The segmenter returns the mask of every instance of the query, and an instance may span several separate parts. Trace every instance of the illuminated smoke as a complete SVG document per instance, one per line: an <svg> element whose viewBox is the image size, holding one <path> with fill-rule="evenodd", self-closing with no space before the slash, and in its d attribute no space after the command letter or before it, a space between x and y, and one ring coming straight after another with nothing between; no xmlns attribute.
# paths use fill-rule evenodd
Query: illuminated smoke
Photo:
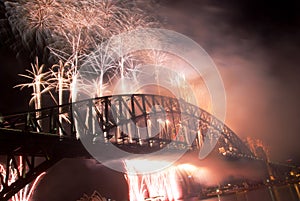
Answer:
<svg viewBox="0 0 300 201"><path fill-rule="evenodd" d="M247 144L250 149L251 149L252 153L254 153L256 157L263 159L267 159L265 160L269 161L269 152L266 145L260 140L259 139L255 139L248 137L247 138Z"/></svg>
<svg viewBox="0 0 300 201"><path fill-rule="evenodd" d="M206 182L206 178L207 172L204 168L197 167L193 165L187 163L175 165L175 164L162 170L158 170L155 172L148 172L148 168L159 167L169 164L169 162L161 160L150 160L133 159L124 161L124 165L128 173L125 175L129 188L129 199L132 201L149 200L153 200L157 199L166 201L179 200L194 193L192 186L196 183L201 183Z"/></svg>
<svg viewBox="0 0 300 201"><path fill-rule="evenodd" d="M149 165L155 165L155 163L164 163L164 161L151 161L141 160L143 161L135 160L127 160L124 162L128 173L127 172L126 178L128 183L129 189L129 197L131 201L135 201L144 200L148 198L159 198L162 200L177 200L180 196L179 187L177 183L176 168L174 167L170 167L165 170L153 173L143 174L143 169Z"/></svg>
<svg viewBox="0 0 300 201"><path fill-rule="evenodd" d="M29 201L39 181L45 174L45 172L43 172L34 180L32 184L28 184L10 199L13 201ZM16 181L17 179L18 181L18 171L19 173L22 169L23 170L22 158L20 156L19 160L19 164L18 169L17 168L16 170L10 162L8 180L8 185L10 185ZM2 178L6 178L7 174L6 169L4 166L0 164L0 176L2 176ZM3 188L3 186L0 186L0 192Z"/></svg>

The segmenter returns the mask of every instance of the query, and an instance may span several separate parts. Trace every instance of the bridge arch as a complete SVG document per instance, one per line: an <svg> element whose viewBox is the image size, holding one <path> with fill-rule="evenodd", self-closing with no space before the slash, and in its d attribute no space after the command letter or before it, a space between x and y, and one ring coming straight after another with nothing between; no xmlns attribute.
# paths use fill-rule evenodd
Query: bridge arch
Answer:
<svg viewBox="0 0 300 201"><path fill-rule="evenodd" d="M7 199L12 196L26 185L31 182L39 175L64 157L80 157L89 155L75 135L80 132L80 137L89 139L96 143L110 143L120 148L129 147L144 149L154 151L164 148L176 149L199 150L207 143L217 140L219 149L222 153L230 156L254 158L254 154L232 130L208 112L187 102L170 97L148 94L121 95L107 96L36 110L3 117L0 123L0 152L7 155L7 164L13 162L15 170L18 174L18 179L10 184L8 178L12 169L6 166L7 176L0 179L1 192L0 198ZM19 157L24 163L21 169L17 169L17 161ZM39 156L39 163L34 162ZM97 125L100 130L95 129ZM15 143L7 143L12 141Z"/></svg>
<svg viewBox="0 0 300 201"><path fill-rule="evenodd" d="M95 98L33 111L4 117L4 122L0 125L5 128L15 128L23 130L56 135L62 133L62 137L66 136L71 137L80 137L88 137L96 142L110 142L116 145L127 144L136 144L158 148L163 148L167 146L175 148L186 147L192 150L200 150L204 143L212 143L217 140L221 146L223 154L232 154L238 156L243 156L254 157L254 155L239 137L226 125L211 114L204 110L190 103L171 97L149 94L122 94ZM59 116L63 116L65 120L61 121Z"/></svg>

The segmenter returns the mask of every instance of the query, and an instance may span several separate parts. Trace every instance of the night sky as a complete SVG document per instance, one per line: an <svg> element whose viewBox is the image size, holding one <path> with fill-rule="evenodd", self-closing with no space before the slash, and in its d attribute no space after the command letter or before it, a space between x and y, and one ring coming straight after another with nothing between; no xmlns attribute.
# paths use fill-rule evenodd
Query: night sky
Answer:
<svg viewBox="0 0 300 201"><path fill-rule="evenodd" d="M249 136L255 138L261 139L268 148L271 159L282 162L292 158L295 163L300 164L299 134L300 128L300 108L299 104L300 90L300 2L296 0L276 1L245 0L247 1L222 0L162 0L154 12L162 21L165 28L173 30L188 36L204 48L213 59L223 79L227 98L226 124L242 138ZM12 38L2 20L0 24L1 28L0 35L0 82L1 86L0 112L4 115L28 110L29 90L20 91L12 86L23 82L17 74L30 67L31 61L25 53L17 54L11 48ZM1 0L0 17L4 19L3 5Z"/></svg>

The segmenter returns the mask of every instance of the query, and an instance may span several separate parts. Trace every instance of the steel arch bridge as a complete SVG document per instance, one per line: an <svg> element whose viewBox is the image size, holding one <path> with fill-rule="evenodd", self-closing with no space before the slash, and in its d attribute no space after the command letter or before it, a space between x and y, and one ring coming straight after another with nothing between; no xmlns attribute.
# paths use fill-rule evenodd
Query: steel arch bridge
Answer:
<svg viewBox="0 0 300 201"><path fill-rule="evenodd" d="M5 200L10 198L27 184L34 180L37 176L61 159L67 157L90 157L89 153L83 147L78 138L89 140L94 144L111 143L120 148L135 153L146 153L165 148L175 150L185 149L190 150L200 150L204 143L212 143L218 141L218 146L222 148L224 153L232 156L254 158L254 154L250 150L229 127L215 117L199 107L175 98L157 95L145 94L133 94L129 95L114 95L85 100L58 106L50 107L24 113L2 117L0 121L0 154L6 156L6 176L0 176L0 199ZM14 183L9 182L9 173L12 167L17 170L18 179ZM22 169L18 168L18 157L21 157L23 164Z"/></svg>

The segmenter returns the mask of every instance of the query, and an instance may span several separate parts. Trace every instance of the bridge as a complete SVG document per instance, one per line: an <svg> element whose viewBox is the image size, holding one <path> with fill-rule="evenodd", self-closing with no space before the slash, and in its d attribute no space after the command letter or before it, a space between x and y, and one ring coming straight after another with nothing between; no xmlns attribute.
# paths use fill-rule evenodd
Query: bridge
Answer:
<svg viewBox="0 0 300 201"><path fill-rule="evenodd" d="M200 150L204 143L213 143L218 141L218 146L222 148L224 154L237 157L256 158L250 150L229 127L208 112L196 106L176 98L149 94L132 94L130 95L117 95L101 97L27 112L3 117L0 122L0 154L6 159L6 175L0 177L0 200L7 200L33 180L40 174L45 171L63 158L86 157L91 157L90 153L86 150L79 139L90 141L93 146L101 146L107 144L111 144L130 153L148 153L163 149L179 150L184 149L191 151ZM9 174L12 170L17 171L17 179L13 182L9 181ZM19 158L23 165L19 168Z"/></svg>

